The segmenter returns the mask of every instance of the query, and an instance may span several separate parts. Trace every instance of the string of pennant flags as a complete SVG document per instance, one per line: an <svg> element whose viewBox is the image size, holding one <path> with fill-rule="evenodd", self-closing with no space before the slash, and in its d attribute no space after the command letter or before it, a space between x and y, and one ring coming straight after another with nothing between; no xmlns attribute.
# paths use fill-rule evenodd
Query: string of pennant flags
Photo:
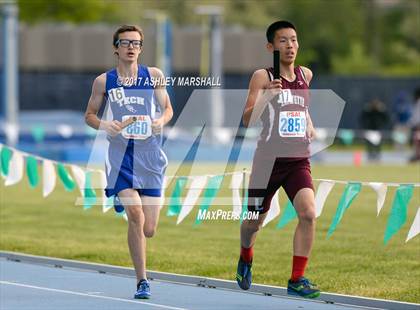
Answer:
<svg viewBox="0 0 420 310"><path fill-rule="evenodd" d="M5 186L11 186L21 181L25 172L31 189L40 185L41 178L38 171L38 166L42 165L42 193L44 198L53 192L58 178L66 191L70 192L78 188L82 199L77 204L82 204L85 211L95 205L101 205L103 214L113 208L113 197L106 197L103 190L98 198L95 188L105 189L106 185L106 176L104 171L100 169L88 169L72 164L65 164L21 151L6 145L0 144L0 170ZM167 216L177 216L177 226L198 206L198 214L203 214L216 204L232 206L232 214L239 218L245 213L247 204L246 177L249 172L245 170L215 175L181 176L165 176L164 189L172 179L172 191L164 205L168 205ZM332 221L327 233L329 239L340 223L346 211L364 187L369 187L377 193L376 208L378 217L383 207L389 187L397 187L386 226L383 240L385 245L400 230L407 220L408 207L415 187L420 187L420 183L396 183L345 181L325 179L313 179L318 182L315 198L316 217L321 216L326 201L335 184L344 184L345 186ZM280 230L298 216L292 204L289 200L275 228ZM275 194L266 218L263 224L265 226L280 215L279 194ZM418 207L414 220L406 238L406 242L418 235L420 231L420 207ZM231 196L224 200L215 201L227 175L230 177L228 185L231 190ZM93 186L93 177L95 173L99 173L99 186ZM199 225L203 219L197 216L194 225ZM123 213L119 215L127 219L126 214Z"/></svg>

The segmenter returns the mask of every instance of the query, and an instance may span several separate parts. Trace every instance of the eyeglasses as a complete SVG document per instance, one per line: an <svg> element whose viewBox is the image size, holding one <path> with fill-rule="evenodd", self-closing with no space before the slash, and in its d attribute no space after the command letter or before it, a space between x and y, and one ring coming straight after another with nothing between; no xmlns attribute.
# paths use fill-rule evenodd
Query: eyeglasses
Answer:
<svg viewBox="0 0 420 310"><path fill-rule="evenodd" d="M134 48L138 48L142 47L142 40L132 40L124 39L120 39L116 42L117 46L125 47L129 47L131 43Z"/></svg>

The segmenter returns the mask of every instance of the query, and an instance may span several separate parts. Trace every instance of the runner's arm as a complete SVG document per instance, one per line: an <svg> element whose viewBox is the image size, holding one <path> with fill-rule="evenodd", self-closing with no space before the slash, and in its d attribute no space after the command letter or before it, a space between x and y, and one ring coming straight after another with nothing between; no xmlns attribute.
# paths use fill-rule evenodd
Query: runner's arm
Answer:
<svg viewBox="0 0 420 310"><path fill-rule="evenodd" d="M314 139L316 136L316 132L310 115L308 110L306 111L307 129L307 135L309 139ZM313 77L313 73L312 72L309 68L303 66L301 67L304 73L304 77L308 85L308 87Z"/></svg>
<svg viewBox="0 0 420 310"><path fill-rule="evenodd" d="M161 123L161 127L165 125L172 119L173 115L173 109L171 103L170 98L166 90L166 85L159 84L155 86L155 96L159 104L164 111L160 119L154 120L154 121ZM165 78L161 70L155 67L150 67L150 73L153 78L158 81L165 81Z"/></svg>
<svg viewBox="0 0 420 310"><path fill-rule="evenodd" d="M277 94L281 91L281 80L274 80L270 82L268 75L265 69L261 69L256 71L255 71L250 81L248 94L245 108L243 116L243 122L244 126L248 127L256 123L256 122L261 116L266 106L271 99Z"/></svg>
<svg viewBox="0 0 420 310"><path fill-rule="evenodd" d="M97 115L102 104L104 99L106 79L106 74L102 74L96 78L93 83L91 96L90 96L85 114L85 120L86 124L95 129L101 129L107 131L107 133L113 136L119 133L121 130L120 122L115 120L111 121L101 121Z"/></svg>
<svg viewBox="0 0 420 310"><path fill-rule="evenodd" d="M308 87L309 86L311 81L313 77L313 73L312 72L309 68L302 66L301 67L302 71L303 69L304 74L304 78L307 83Z"/></svg>

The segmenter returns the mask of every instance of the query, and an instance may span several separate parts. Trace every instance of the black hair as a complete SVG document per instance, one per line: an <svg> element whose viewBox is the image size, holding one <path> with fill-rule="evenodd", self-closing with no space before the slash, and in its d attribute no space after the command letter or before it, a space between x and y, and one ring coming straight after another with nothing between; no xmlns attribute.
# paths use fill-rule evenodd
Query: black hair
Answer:
<svg viewBox="0 0 420 310"><path fill-rule="evenodd" d="M286 28L291 28L295 30L296 32L296 28L291 22L283 20L281 21L277 21L273 23L267 28L266 35L267 40L269 43L273 43L276 31Z"/></svg>

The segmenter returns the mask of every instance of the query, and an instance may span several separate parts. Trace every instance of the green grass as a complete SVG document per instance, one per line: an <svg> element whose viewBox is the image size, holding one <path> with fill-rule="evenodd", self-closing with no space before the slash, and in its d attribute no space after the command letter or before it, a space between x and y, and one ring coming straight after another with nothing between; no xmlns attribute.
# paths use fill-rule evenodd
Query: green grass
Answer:
<svg viewBox="0 0 420 310"><path fill-rule="evenodd" d="M332 238L326 239L326 234L333 217L344 186L337 184L328 198L322 216L318 219L316 240L307 272L308 277L320 286L323 291L413 302L420 302L420 236L404 243L420 202L420 189L416 188L408 209L407 221L399 233L392 238L388 245L383 245L383 237L394 194L395 188L389 188L385 205L379 217L376 216L376 195L372 189L365 187L347 211ZM126 243L126 222L111 211L102 215L99 206L84 212L81 206L74 205L78 192L66 193L58 180L56 190L48 197L43 199L41 187L30 189L26 180L22 180L19 184L9 187L0 186L0 249L4 250L125 266L132 266ZM157 236L148 241L147 266L152 270L213 277L234 280L239 249L239 223L231 221L208 221L197 227L193 227L196 212L192 212L184 222L177 226L176 219L167 217L165 208L161 215ZM275 230L278 218L260 232L255 248L254 269L254 283L285 286L290 273L292 240L296 220L281 230ZM359 168L335 166L314 166L313 171L314 178L328 178L332 179L393 182L420 182L420 165L404 166L364 166ZM196 171L203 173L215 173L222 170L222 166L204 165ZM285 206L285 197L283 192L280 198L281 206Z"/></svg>

